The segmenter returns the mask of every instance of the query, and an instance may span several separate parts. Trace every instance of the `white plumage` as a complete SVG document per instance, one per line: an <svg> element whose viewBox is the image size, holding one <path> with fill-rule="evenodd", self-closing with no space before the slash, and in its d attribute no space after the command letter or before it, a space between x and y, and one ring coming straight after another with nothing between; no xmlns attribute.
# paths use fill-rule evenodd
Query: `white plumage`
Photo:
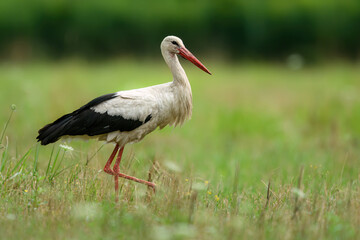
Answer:
<svg viewBox="0 0 360 240"><path fill-rule="evenodd" d="M143 123L148 115L152 115L151 120L137 128L129 132L125 131L122 132L118 131L112 132L99 136L99 140L104 140L110 142L115 142L122 146L128 143L138 142L149 133L153 131L158 127L161 129L167 125L175 126L183 124L186 120L190 119L192 111L192 98L190 84L188 89L186 89L173 82L168 83L140 89L117 92L117 97L102 103L92 108L96 112L103 114L106 113L111 116L122 116L126 119L133 120L139 120Z"/></svg>
<svg viewBox="0 0 360 240"><path fill-rule="evenodd" d="M140 141L148 134L159 127L160 129L168 125L176 126L182 124L187 120L191 118L192 110L192 96L191 87L187 77L178 59L177 53L190 61L207 73L211 74L185 47L182 41L178 37L172 36L168 36L161 42L161 51L165 61L171 70L173 77L172 82L139 89L118 92L102 96L93 100L79 109L62 117L50 124L39 130L39 136L36 138L44 145L57 141L61 137L85 135L109 142L115 142L116 146L104 169L106 172L115 176L115 189L117 193L117 180L119 176L155 187L155 184L129 176L120 173L117 168L120 162L123 149L126 144ZM111 163L118 150L120 149L118 157L113 170L110 169Z"/></svg>

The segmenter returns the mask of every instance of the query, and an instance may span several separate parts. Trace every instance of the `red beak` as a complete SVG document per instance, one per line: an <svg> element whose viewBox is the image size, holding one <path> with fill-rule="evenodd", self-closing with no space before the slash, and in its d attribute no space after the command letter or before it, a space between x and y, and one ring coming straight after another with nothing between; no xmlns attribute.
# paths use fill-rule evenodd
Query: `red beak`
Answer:
<svg viewBox="0 0 360 240"><path fill-rule="evenodd" d="M188 50L184 47L180 47L179 50L179 55L180 55L191 62L199 68L206 72L207 73L211 75L211 73L196 57Z"/></svg>

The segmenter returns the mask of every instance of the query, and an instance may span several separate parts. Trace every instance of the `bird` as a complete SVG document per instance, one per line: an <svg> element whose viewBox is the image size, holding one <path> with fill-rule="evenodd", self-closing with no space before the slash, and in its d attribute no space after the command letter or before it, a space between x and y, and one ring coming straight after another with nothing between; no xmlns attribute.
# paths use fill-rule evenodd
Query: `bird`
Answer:
<svg viewBox="0 0 360 240"><path fill-rule="evenodd" d="M184 70L179 61L178 55L189 61L205 72L211 75L211 73L185 46L182 40L175 36L167 36L162 41L160 47L162 55L172 74L173 80L170 82L138 89L121 91L100 96L94 99L78 109L59 118L53 122L46 125L38 131L37 141L44 145L56 142L61 138L76 137L94 138L107 143L114 143L115 147L105 165L103 171L108 174L114 176L115 190L116 197L118 194L118 177L123 178L147 185L155 191L156 185L155 183L124 174L120 172L119 164L120 164L125 145L138 142L157 128L162 129L166 126L176 126L181 125L186 121L190 119L192 114L192 93L190 83ZM117 153L116 160L112 170L111 165Z"/></svg>

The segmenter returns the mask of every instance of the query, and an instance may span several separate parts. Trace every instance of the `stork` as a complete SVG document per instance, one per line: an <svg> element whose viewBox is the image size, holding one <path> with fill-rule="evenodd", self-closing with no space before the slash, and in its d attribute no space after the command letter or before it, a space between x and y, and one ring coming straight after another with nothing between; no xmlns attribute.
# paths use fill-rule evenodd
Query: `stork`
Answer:
<svg viewBox="0 0 360 240"><path fill-rule="evenodd" d="M119 166L125 145L129 143L134 143L140 141L148 134L157 128L161 129L168 125L173 126L181 125L192 116L192 94L191 87L186 74L179 61L177 55L179 55L188 60L207 73L211 75L210 71L188 50L185 47L181 39L174 36L166 36L161 43L161 52L164 59L171 71L173 76L173 81L158 85L137 89L117 92L104 95L94 99L78 109L61 117L53 122L45 126L38 131L37 139L43 145L54 143L62 137L67 137L82 136L89 138L93 138L110 143L115 143L115 147L104 168L104 172L114 176L115 188L116 197L118 194L118 177L123 178L147 185L155 190L155 183L147 181L121 173ZM111 165L117 153L118 154L112 170Z"/></svg>

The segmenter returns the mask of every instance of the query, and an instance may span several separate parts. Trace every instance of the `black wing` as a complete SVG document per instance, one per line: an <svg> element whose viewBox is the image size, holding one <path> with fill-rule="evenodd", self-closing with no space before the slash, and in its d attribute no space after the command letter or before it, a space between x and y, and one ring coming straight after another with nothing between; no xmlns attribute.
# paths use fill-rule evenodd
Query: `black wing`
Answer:
<svg viewBox="0 0 360 240"><path fill-rule="evenodd" d="M121 116L112 116L106 113L99 113L92 110L91 108L101 103L114 98L117 97L116 92L98 97L71 113L64 115L52 123L45 126L37 132L40 134L36 137L40 141L43 146L57 141L61 136L68 135L72 136L79 135L85 135L92 136L99 135L119 130L120 131L130 131L137 128L151 119L151 114L146 117L145 121L126 119Z"/></svg>

